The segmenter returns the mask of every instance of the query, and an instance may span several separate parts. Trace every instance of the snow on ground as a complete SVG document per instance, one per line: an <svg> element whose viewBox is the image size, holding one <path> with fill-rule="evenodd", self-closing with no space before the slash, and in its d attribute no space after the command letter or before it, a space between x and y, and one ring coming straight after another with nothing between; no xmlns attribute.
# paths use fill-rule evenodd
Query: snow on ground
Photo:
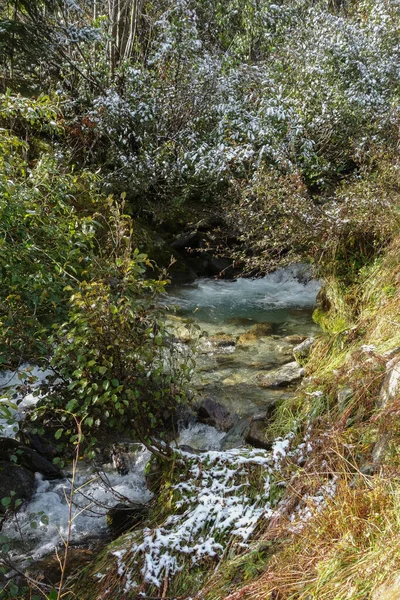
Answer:
<svg viewBox="0 0 400 600"><path fill-rule="evenodd" d="M187 559L192 566L200 565L204 559L220 559L229 544L235 542L242 546L247 544L261 518L270 518L275 513L269 498L273 483L273 476L278 464L278 459L284 459L290 441L278 439L271 451L256 449L233 449L225 451L210 451L195 455L180 451L180 455L187 467L181 476L182 480L173 487L178 496L174 504L174 513L158 528L145 530L140 538L133 533L129 544L115 551L118 573L126 579L125 591L138 587L136 564L142 564L140 575L146 582L160 588L166 576L170 577L182 570ZM256 488L251 482L255 469L259 469L259 484Z"/></svg>

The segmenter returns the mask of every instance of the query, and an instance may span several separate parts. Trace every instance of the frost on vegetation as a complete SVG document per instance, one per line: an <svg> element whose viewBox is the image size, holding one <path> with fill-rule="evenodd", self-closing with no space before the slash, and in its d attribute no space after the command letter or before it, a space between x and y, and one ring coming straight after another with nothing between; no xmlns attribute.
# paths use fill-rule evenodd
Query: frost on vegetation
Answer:
<svg viewBox="0 0 400 600"><path fill-rule="evenodd" d="M142 580L160 589L165 577L171 577L188 565L201 566L203 560L219 560L229 545L236 544L240 547L246 546L261 518L271 518L275 513L275 507L269 498L274 485L274 479L281 469L282 462L289 453L290 442L294 435L290 434L286 439L277 439L271 452L257 449L232 449L224 452L210 451L195 455L180 451L180 457L186 465L185 473L180 475L181 481L172 486L176 496L173 515L169 516L160 527L145 530L140 540L135 536L124 540L124 546L114 550L119 575L125 578L125 591L138 587L137 580Z"/></svg>
<svg viewBox="0 0 400 600"><path fill-rule="evenodd" d="M294 511L290 515L289 519L291 523L289 530L293 532L300 532L306 523L317 513L321 512L326 506L327 501L335 496L337 487L337 481L338 477L334 476L333 478L327 481L327 483L321 485L317 491L313 494L307 494L302 497L301 501Z"/></svg>
<svg viewBox="0 0 400 600"><path fill-rule="evenodd" d="M347 150L353 156L363 152L366 141L376 134L379 138L393 119L396 102L396 85L400 72L400 45L395 24L399 14L398 3L391 1L364 2L359 9L364 18L332 14L323 3L311 5L303 0L277 5L267 0L256 8L247 2L234 18L251 6L246 29L235 35L226 53L214 47L203 30L201 7L190 0L181 0L172 4L156 21L146 67L126 69L126 91L122 97L113 88L95 101L91 118L100 132L104 131L112 142L111 150L133 186L151 185L156 177L175 186L212 186L250 168L255 172L265 160L289 170L296 170L299 164L322 180ZM257 40L258 60L250 60L245 57L253 38ZM226 6L225 17L228 21L234 16ZM321 145L332 149L321 157Z"/></svg>

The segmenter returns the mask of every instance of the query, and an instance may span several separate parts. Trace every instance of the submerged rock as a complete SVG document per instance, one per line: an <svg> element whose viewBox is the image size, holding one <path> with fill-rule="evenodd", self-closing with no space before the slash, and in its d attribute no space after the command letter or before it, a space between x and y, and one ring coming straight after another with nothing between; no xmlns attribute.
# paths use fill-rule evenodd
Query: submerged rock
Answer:
<svg viewBox="0 0 400 600"><path fill-rule="evenodd" d="M249 373L243 372L235 372L233 373L232 373L227 377L222 380L222 384L226 386L234 386L242 384L251 383L250 378L251 380Z"/></svg>
<svg viewBox="0 0 400 600"><path fill-rule="evenodd" d="M113 444L112 449L111 456L113 465L117 472L121 475L127 475L130 470L130 462L127 453L123 452L118 444Z"/></svg>
<svg viewBox="0 0 400 600"><path fill-rule="evenodd" d="M304 369L295 361L287 364L266 374L262 374L258 376L258 382L259 386L264 388L277 387L286 387L300 380L304 374Z"/></svg>
<svg viewBox="0 0 400 600"><path fill-rule="evenodd" d="M296 334L292 334L294 335L288 335L284 337L283 336L283 341L289 343L289 344L298 345L307 340L307 336Z"/></svg>
<svg viewBox="0 0 400 600"><path fill-rule="evenodd" d="M263 323L257 323L251 327L248 331L241 335L238 339L238 345L247 345L252 344L259 339L270 335L272 331L272 324L267 322Z"/></svg>
<svg viewBox="0 0 400 600"><path fill-rule="evenodd" d="M208 340L210 342L214 345L219 348L230 347L232 347L236 345L236 341L233 336L221 332L209 337Z"/></svg>
<svg viewBox="0 0 400 600"><path fill-rule="evenodd" d="M228 324L236 326L246 326L254 324L254 320L252 318L244 317L232 317L227 320Z"/></svg>

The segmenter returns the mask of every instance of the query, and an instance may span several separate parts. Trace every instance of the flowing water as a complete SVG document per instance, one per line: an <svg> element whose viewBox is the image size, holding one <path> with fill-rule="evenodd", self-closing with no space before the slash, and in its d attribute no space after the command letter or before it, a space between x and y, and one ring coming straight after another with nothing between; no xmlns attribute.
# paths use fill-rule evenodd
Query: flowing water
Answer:
<svg viewBox="0 0 400 600"><path fill-rule="evenodd" d="M189 343L193 341L199 349L196 359L195 387L201 398L210 398L221 403L232 413L240 417L259 413L278 400L288 397L291 392L276 388L267 389L260 387L260 379L268 372L294 360L292 348L302 340L316 333L319 329L312 320L312 312L320 285L318 281L311 279L304 266L299 265L286 269L281 269L261 279L240 279L233 281L200 280L194 284L181 287L171 293L170 302L178 306L178 316L171 320L178 337Z"/></svg>
<svg viewBox="0 0 400 600"><path fill-rule="evenodd" d="M263 279L230 281L200 280L194 284L172 289L168 299L168 306L176 305L178 309L169 319L179 343L187 347L196 344L196 370L193 385L199 398L208 398L223 404L234 417L235 425L228 434L205 424L194 422L182 426L178 443L203 451L224 449L243 445L240 426L241 420L261 412L278 400L289 397L293 392L291 388L276 388L266 389L260 386L260 377L293 360L293 345L318 331L310 316L320 284L309 277L304 267L297 266L289 269L279 270ZM149 455L143 448L135 447L131 454L132 468L127 475L118 475L111 465L103 465L97 474L86 465L80 466L75 486L79 488L74 497L72 532L72 544L87 544L88 540L104 536L107 532L105 516L109 508L119 502L146 502L152 497L146 488L144 471ZM70 478L50 482L37 475L37 490L31 502L21 510L15 518L4 524L2 532L11 542L11 555L14 559L39 558L61 545L68 528L68 499L71 487ZM23 406L25 411L32 398L29 394Z"/></svg>

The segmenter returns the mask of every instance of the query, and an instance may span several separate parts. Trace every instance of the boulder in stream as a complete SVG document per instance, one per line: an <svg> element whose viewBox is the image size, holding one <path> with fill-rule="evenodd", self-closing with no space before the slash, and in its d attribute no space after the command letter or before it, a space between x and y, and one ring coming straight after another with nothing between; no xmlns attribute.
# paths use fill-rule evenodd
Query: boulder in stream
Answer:
<svg viewBox="0 0 400 600"><path fill-rule="evenodd" d="M258 382L259 386L264 388L285 387L297 382L304 376L304 370L295 360L277 369L273 370L268 373L259 375L258 378Z"/></svg>
<svg viewBox="0 0 400 600"><path fill-rule="evenodd" d="M234 417L227 408L218 402L211 399L211 398L207 398L202 400L198 408L197 415L199 421L208 425L211 425L217 428L221 431L228 431L234 424Z"/></svg>
<svg viewBox="0 0 400 600"><path fill-rule="evenodd" d="M148 505L137 503L130 503L128 504L118 503L107 512L106 519L107 525L113 537L117 537L141 523L147 518L149 510Z"/></svg>
<svg viewBox="0 0 400 600"><path fill-rule="evenodd" d="M15 439L2 437L0 440L0 461L9 461L11 456L15 456L15 463L27 469L33 473L37 472L43 475L45 479L57 479L63 477L60 469L37 451L22 444Z"/></svg>
<svg viewBox="0 0 400 600"><path fill-rule="evenodd" d="M16 510L18 507L17 500L28 500L32 497L35 487L35 477L33 472L20 465L15 464L9 461L1 460L0 463L0 500L3 500L0 504L0 514L5 513L6 509ZM4 501L6 498L11 500Z"/></svg>

